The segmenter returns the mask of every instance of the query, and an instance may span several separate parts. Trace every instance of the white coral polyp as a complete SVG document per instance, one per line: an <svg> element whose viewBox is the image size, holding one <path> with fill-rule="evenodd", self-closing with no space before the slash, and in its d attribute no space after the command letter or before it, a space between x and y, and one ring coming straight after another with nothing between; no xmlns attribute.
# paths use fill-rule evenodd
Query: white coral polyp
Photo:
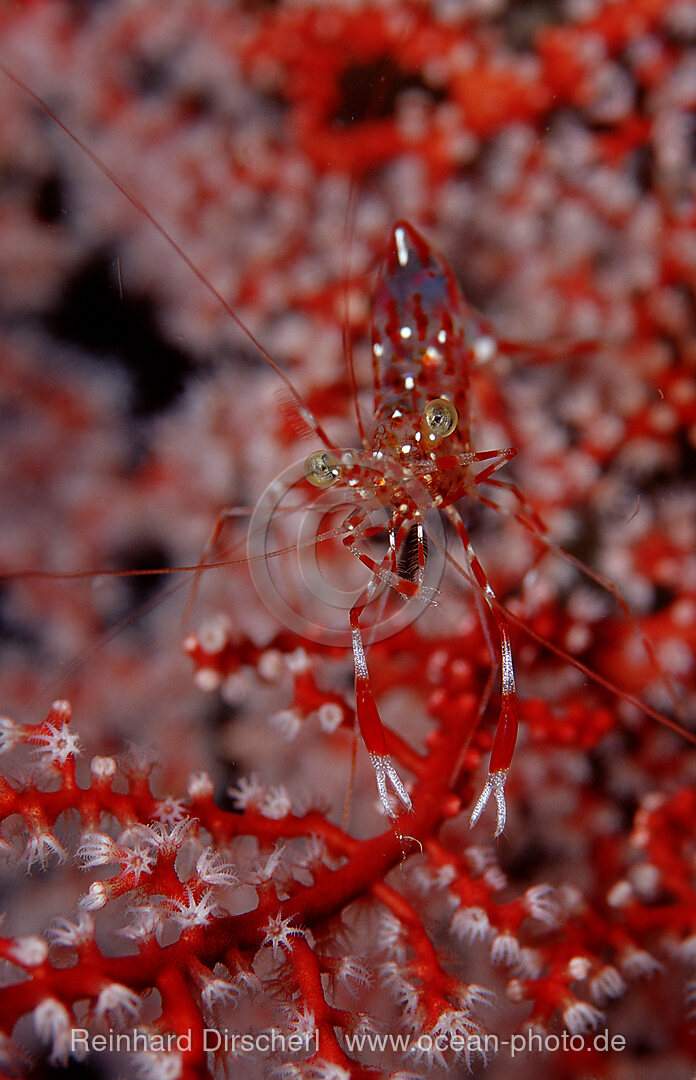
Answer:
<svg viewBox="0 0 696 1080"><path fill-rule="evenodd" d="M621 971L626 979L651 978L663 969L663 965L650 953L646 950L628 946L621 959L620 964Z"/></svg>
<svg viewBox="0 0 696 1080"><path fill-rule="evenodd" d="M23 742L26 732L26 728L18 724L9 717L3 716L0 719L0 755L6 753Z"/></svg>
<svg viewBox="0 0 696 1080"><path fill-rule="evenodd" d="M403 923L391 911L384 911L380 914L377 935L378 943L385 951L395 959L404 961L406 954L406 930Z"/></svg>
<svg viewBox="0 0 696 1080"><path fill-rule="evenodd" d="M143 904L132 909L132 922L120 931L122 936L137 941L144 941L154 938L161 928L163 923L163 917L160 911L152 904Z"/></svg>
<svg viewBox="0 0 696 1080"><path fill-rule="evenodd" d="M202 1006L207 1013L211 1013L216 1006L224 1005L231 1001L236 1001L239 996L239 989L230 982L225 979L217 977L210 977L205 982L201 989L200 993Z"/></svg>
<svg viewBox="0 0 696 1080"><path fill-rule="evenodd" d="M262 802L260 809L263 816L273 820L280 820L286 817L291 812L292 806L289 794L284 786L279 786L268 789Z"/></svg>
<svg viewBox="0 0 696 1080"><path fill-rule="evenodd" d="M214 785L210 776L207 772L199 772L191 776L188 781L187 790L188 795L191 800L212 798L214 792Z"/></svg>
<svg viewBox="0 0 696 1080"><path fill-rule="evenodd" d="M616 968L612 965L605 965L590 981L590 993L593 1001L598 1005L602 1005L608 1000L619 998L625 993L626 984Z"/></svg>
<svg viewBox="0 0 696 1080"><path fill-rule="evenodd" d="M200 880L210 885L229 886L237 884L239 879L235 868L233 864L225 861L220 854L210 847L206 847L200 855L196 863L196 874Z"/></svg>
<svg viewBox="0 0 696 1080"><path fill-rule="evenodd" d="M471 1059L471 1046L475 1044L478 1052L483 1052L483 1030L465 1010L445 1009L429 1031L420 1033L408 1053L417 1060L424 1060L431 1066L436 1065L444 1069L454 1060L464 1059L468 1067ZM447 1055L451 1047L449 1063Z"/></svg>
<svg viewBox="0 0 696 1080"><path fill-rule="evenodd" d="M83 837L76 853L76 857L82 869L90 869L116 861L114 840L106 834L96 833L86 833Z"/></svg>
<svg viewBox="0 0 696 1080"><path fill-rule="evenodd" d="M336 974L336 978L348 989L351 994L356 994L358 989L366 987L370 984L371 980L370 973L366 967L358 957L349 955L342 958L339 963Z"/></svg>
<svg viewBox="0 0 696 1080"><path fill-rule="evenodd" d="M304 1039L310 1038L314 1035L316 1028L316 1023L315 1016L312 1010L305 1004L302 1010L294 1009L288 1013L286 1022L289 1035L298 1035Z"/></svg>
<svg viewBox="0 0 696 1080"><path fill-rule="evenodd" d="M288 741L293 741L298 735L302 726L302 719L298 710L293 708L285 708L277 711L270 716L269 721L272 726L281 733L284 738Z"/></svg>
<svg viewBox="0 0 696 1080"><path fill-rule="evenodd" d="M37 1035L42 1042L50 1046L50 1064L66 1066L71 1047L71 1018L66 1008L57 999L48 997L34 1009L33 1017L34 1027Z"/></svg>
<svg viewBox="0 0 696 1080"><path fill-rule="evenodd" d="M545 884L541 884L527 889L524 895L525 908L531 916L551 928L555 927L559 924L561 917L560 905L551 886Z"/></svg>
<svg viewBox="0 0 696 1080"><path fill-rule="evenodd" d="M471 869L473 875L477 877L481 877L489 867L497 865L497 861L495 853L491 847L479 845L468 845L464 853L467 862Z"/></svg>
<svg viewBox="0 0 696 1080"><path fill-rule="evenodd" d="M87 894L80 898L79 904L82 909L88 911L93 911L101 909L106 905L108 898L108 894L105 884L101 882L94 882L90 887Z"/></svg>
<svg viewBox="0 0 696 1080"><path fill-rule="evenodd" d="M156 862L156 858L154 854L143 847L139 846L132 849L118 849L118 860L121 865L124 872L132 874L137 885L143 874L150 875Z"/></svg>
<svg viewBox="0 0 696 1080"><path fill-rule="evenodd" d="M185 812L181 815L170 805L170 812L176 816L177 820L165 821L154 821L148 826L141 827L143 840L159 850L173 853L177 852L194 828L196 821ZM178 804L179 800L164 800L169 804Z"/></svg>
<svg viewBox="0 0 696 1080"><path fill-rule="evenodd" d="M482 1007L493 1007L496 1001L496 995L494 991L479 984L471 983L462 986L457 996L457 999L461 1006L468 1010L473 1010Z"/></svg>
<svg viewBox="0 0 696 1080"><path fill-rule="evenodd" d="M69 723L66 722L59 726L53 727L33 736L31 741L38 743L37 753L46 761L62 767L70 757L81 755L81 748L78 737L69 727Z"/></svg>
<svg viewBox="0 0 696 1080"><path fill-rule="evenodd" d="M265 790L259 781L258 776L252 773L249 777L241 777L238 781L236 787L232 787L228 789L228 794L237 810L254 809L258 809L265 795Z"/></svg>
<svg viewBox="0 0 696 1080"><path fill-rule="evenodd" d="M478 941L485 941L490 934L492 929L486 911L479 907L460 907L455 913L451 922L451 930L454 935L470 943Z"/></svg>
<svg viewBox="0 0 696 1080"><path fill-rule="evenodd" d="M277 841L274 845L273 850L260 862L256 871L256 878L258 882L270 881L274 877L280 878L282 870L285 869L289 871L289 867L281 867L286 854L286 845L284 841Z"/></svg>
<svg viewBox="0 0 696 1080"><path fill-rule="evenodd" d="M22 967L27 968L39 967L48 957L48 945L44 939L35 935L28 935L16 938L7 951L7 958Z"/></svg>
<svg viewBox="0 0 696 1080"><path fill-rule="evenodd" d="M351 1072L342 1066L336 1063L317 1059L309 1065L306 1075L308 1080L351 1080Z"/></svg>
<svg viewBox="0 0 696 1080"><path fill-rule="evenodd" d="M175 826L189 818L188 812L183 799L171 797L167 797L156 804L155 810L153 815L156 820L167 827Z"/></svg>
<svg viewBox="0 0 696 1080"><path fill-rule="evenodd" d="M29 873L34 864L38 863L43 871L45 870L50 860L55 859L59 865L66 861L67 855L61 843L52 833L46 831L30 836L26 844L23 855L23 860Z"/></svg>
<svg viewBox="0 0 696 1080"><path fill-rule="evenodd" d="M519 957L514 970L515 976L520 979L531 980L538 979L541 975L544 969L544 961L541 952L533 948L528 947L520 949Z"/></svg>
<svg viewBox="0 0 696 1080"><path fill-rule="evenodd" d="M342 723L344 715L343 710L338 703L328 702L321 705L317 711L317 715L321 729L327 733L332 733L338 729Z"/></svg>
<svg viewBox="0 0 696 1080"><path fill-rule="evenodd" d="M493 940L491 947L491 959L494 965L499 966L513 967L518 963L520 954L520 945L519 940L511 933L506 931L497 935Z"/></svg>
<svg viewBox="0 0 696 1080"><path fill-rule="evenodd" d="M116 762L112 757L100 756L94 756L90 763L90 770L93 776L99 781L106 782L113 778L117 770Z"/></svg>
<svg viewBox="0 0 696 1080"><path fill-rule="evenodd" d="M138 1071L141 1080L179 1080L182 1074L182 1057L178 1051L168 1051L152 1050L139 1052L137 1061Z"/></svg>
<svg viewBox="0 0 696 1080"><path fill-rule="evenodd" d="M196 926L207 926L213 918L218 917L220 913L214 898L213 890L209 889L202 893L200 897L196 899L190 887L186 886L186 899L182 901L170 901L170 912L174 922L184 928L190 928Z"/></svg>
<svg viewBox="0 0 696 1080"><path fill-rule="evenodd" d="M575 999L566 1006L563 1012L563 1020L571 1034L581 1034L597 1028L604 1018L601 1011L588 1003L579 999Z"/></svg>
<svg viewBox="0 0 696 1080"><path fill-rule="evenodd" d="M93 939L95 930L94 921L86 911L80 911L75 922L63 918L57 919L48 932L49 939L52 945L59 947L76 948L86 944Z"/></svg>
<svg viewBox="0 0 696 1080"><path fill-rule="evenodd" d="M420 989L405 976L402 963L394 961L386 961L380 965L379 971L384 983L395 1000L399 1003L402 1014L402 1020L405 1024L414 1026L420 1013Z"/></svg>
<svg viewBox="0 0 696 1080"><path fill-rule="evenodd" d="M291 950L291 936L306 936L303 929L291 925L292 917L284 918L281 913L270 918L264 928L265 934L263 944L272 947L273 959L276 959L280 948Z"/></svg>
<svg viewBox="0 0 696 1080"><path fill-rule="evenodd" d="M112 1021L121 1022L137 1016L141 1002L139 996L130 988L118 983L110 983L101 990L95 1006L95 1016L104 1019L108 1016Z"/></svg>

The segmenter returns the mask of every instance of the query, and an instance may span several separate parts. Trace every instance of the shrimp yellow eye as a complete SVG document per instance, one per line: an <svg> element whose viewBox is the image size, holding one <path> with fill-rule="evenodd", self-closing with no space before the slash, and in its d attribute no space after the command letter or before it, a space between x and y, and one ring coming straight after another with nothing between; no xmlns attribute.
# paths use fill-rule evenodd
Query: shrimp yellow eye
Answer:
<svg viewBox="0 0 696 1080"><path fill-rule="evenodd" d="M335 483L338 478L339 463L335 457L325 450L318 450L308 456L304 464L304 474L306 479L315 486L322 488L328 487Z"/></svg>
<svg viewBox="0 0 696 1080"><path fill-rule="evenodd" d="M425 425L434 438L444 438L452 434L458 424L458 414L454 405L444 397L432 400L428 403L423 414Z"/></svg>

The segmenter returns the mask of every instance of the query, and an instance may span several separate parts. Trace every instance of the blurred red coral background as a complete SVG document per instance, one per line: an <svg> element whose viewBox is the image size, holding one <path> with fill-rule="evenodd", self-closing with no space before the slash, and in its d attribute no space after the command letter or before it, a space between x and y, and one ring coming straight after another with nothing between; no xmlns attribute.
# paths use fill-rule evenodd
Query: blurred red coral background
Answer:
<svg viewBox="0 0 696 1080"><path fill-rule="evenodd" d="M369 303L392 222L408 218L450 262L464 294L497 329L499 354L475 373L472 387L475 448L518 447L518 459L504 470L549 529L547 546L507 514L473 501L466 517L478 555L502 603L512 611L523 727L508 787L508 828L493 844L490 810L470 833L467 819L483 778L497 710L488 649L470 589L450 572L435 605L415 625L369 650L374 687L400 771L411 780L415 811L396 833L381 817L367 757L359 747L349 822L343 821L352 757L351 655L304 641L277 623L256 596L244 563L204 573L190 619L184 619L189 579L8 577L2 592L2 868L5 911L0 1021L3 1074L324 1078L486 1075L685 1080L693 1074L696 937L694 747L539 641L539 635L650 708L693 727L696 630L695 366L696 192L696 16L689 0L468 0L419 3L80 3L34 0L0 12L0 61L48 105L149 209L285 370L339 445L358 445L342 333L354 349L363 415L369 415ZM15 82L0 75L0 367L2 413L0 569L62 571L195 565L221 506L252 507L271 478L313 449L261 355L146 218ZM191 1048L70 1056L70 1028L191 1035ZM204 1051L203 1032L312 1035L306 1051ZM514 1032L584 1038L584 1049L510 1052ZM350 1049L352 1036L401 1035L409 1048ZM244 515L226 529L223 557L244 560ZM475 1051L485 1031L502 1040L497 1054ZM607 1029L615 1050L593 1049L594 1035Z"/></svg>

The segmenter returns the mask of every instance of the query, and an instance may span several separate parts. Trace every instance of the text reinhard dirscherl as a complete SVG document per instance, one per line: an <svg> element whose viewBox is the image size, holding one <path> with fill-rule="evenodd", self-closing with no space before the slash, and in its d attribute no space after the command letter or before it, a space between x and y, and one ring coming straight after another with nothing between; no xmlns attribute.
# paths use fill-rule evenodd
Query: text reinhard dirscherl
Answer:
<svg viewBox="0 0 696 1080"><path fill-rule="evenodd" d="M560 1050L612 1052L622 1051L626 1045L626 1037L605 1030L586 1035L565 1032L557 1034L528 1031L511 1035L507 1040L492 1034L449 1034L410 1036L372 1032L346 1033L344 1037L348 1052L365 1050L382 1053L386 1050L426 1055L434 1052L480 1054L487 1058L506 1050L512 1057L524 1053L552 1053ZM207 1028L195 1033L197 1039L202 1037L204 1052L257 1053L319 1053L319 1029L298 1033L286 1034L276 1029L255 1033L241 1033ZM77 1055L89 1052L186 1052L192 1050L193 1032L158 1034L135 1029L117 1032L110 1028L107 1034L90 1034L87 1029L72 1028L71 1051Z"/></svg>
<svg viewBox="0 0 696 1080"><path fill-rule="evenodd" d="M193 1044L193 1034L191 1030L179 1033L156 1034L136 1029L118 1032L110 1028L107 1034L90 1034L87 1029L73 1028L71 1035L71 1048L73 1052L101 1052L105 1051L126 1052L146 1051L153 1052L190 1052ZM204 1051L215 1051L222 1050L236 1053L319 1052L319 1033L317 1029L301 1033L286 1034L276 1029L257 1033L239 1033L205 1028L195 1033L197 1038L202 1037Z"/></svg>

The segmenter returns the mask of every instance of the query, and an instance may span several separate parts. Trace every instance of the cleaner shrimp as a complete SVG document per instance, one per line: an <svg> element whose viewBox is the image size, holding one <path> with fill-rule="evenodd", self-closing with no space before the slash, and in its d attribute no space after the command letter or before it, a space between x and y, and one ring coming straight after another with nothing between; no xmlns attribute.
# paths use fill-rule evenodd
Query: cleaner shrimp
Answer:
<svg viewBox="0 0 696 1080"><path fill-rule="evenodd" d="M121 143L133 138L137 186L160 190L183 229L179 244L255 334L263 311L265 365L292 342L286 404L278 406L270 380L258 375L260 353L248 340L236 357L244 378L222 376L215 389L200 378L186 399L187 416L156 425L161 448L152 451L153 428L136 438L111 427L109 398L134 394L119 375L87 372L88 395L73 382L73 358L51 360L67 372L60 387L27 356L47 350L42 327L10 331L7 384L26 378L22 393L47 423L39 437L22 436L20 472L32 482L2 554L4 568L38 565L57 576L21 580L7 619L16 631L10 658L10 683L26 703L33 675L16 658L36 635L61 666L122 612L113 579L102 578L89 601L76 598L59 574L74 567L96 570L116 563L195 565L201 536L221 505L251 506L289 452L308 461L308 481L338 491L351 486L365 499L387 483L388 550L377 557L367 541L386 527L357 507L347 520L324 531L327 547L336 539L371 573L364 597L352 604L348 628L356 677L357 719L373 762L383 810L394 813L387 781L406 811L412 802L382 733L361 614L366 603L387 604L387 593L422 600L451 632L458 619L443 613L451 598L424 576L445 552L445 540L426 541L425 512L441 505L465 556L453 575L468 585L480 609L491 666L501 665L502 687L498 725L483 793L473 809L474 821L491 795L497 803L496 835L505 828L504 786L514 746L518 703L514 672L516 637L528 687L536 692L564 669L559 686L570 737L577 734L565 706L591 672L599 672L598 696L618 694L631 717L643 703L655 719L674 710L673 680L688 685L689 662L678 619L689 621L688 596L677 597L675 574L665 569L672 633L651 613L645 554L672 522L678 535L673 559L680 562L688 545L685 503L676 488L663 516L636 499L634 476L669 467L675 401L686 392L675 377L674 402L639 400L659 359L648 357L622 393L623 372L607 370L606 352L518 347L472 313L457 326L455 287L446 263L436 261L413 226L398 224L376 308L376 348L391 347L389 359L376 356L375 405L371 450L347 452L354 399L345 371L326 376L327 356L338 355L336 325L349 316L347 335L359 338L367 323L368 270L400 212L429 223L427 198L409 176L409 162L390 172L383 191L369 190L357 204L348 282L346 248L332 241L350 190L346 176L324 177L311 199L306 196L307 166L298 154L274 155L262 127L278 123L269 97L260 123L244 118L248 85L221 93L214 106L236 132L234 152L226 155L225 136L208 128L205 78L178 77L178 94L167 108L148 100L147 81L157 82L158 45L148 52L142 27L143 97L125 99L118 61L107 75L90 70L96 89L89 141L103 159L119 161ZM78 151L68 153L62 181L45 161L42 138L55 146L64 136L34 114L16 134L6 121L5 140L21 142L21 167L34 174L34 205L19 207L16 243L28 264L4 292L10 313L52 309L65 271L78 292L85 283L76 269L87 260L101 272L101 291L86 297L87 306L158 286L168 292L172 338L193 339L204 354L232 350L229 317L214 296L191 301L187 267L153 233L141 207L123 198L111 175L95 174ZM80 675L77 706L102 711L93 698L110 682L110 719L155 710L159 687L182 675L175 651L154 680L151 660L141 668L136 641L118 654L107 681L96 660L94 683ZM515 337L564 336L568 340L602 330L620 342L626 305L581 297L564 327L542 291L531 316L518 320ZM495 146L497 159L471 188L493 214L501 206L513 221L505 179L486 199L483 182L512 168L541 169L530 146L515 143L514 132ZM130 411L147 412L158 395L177 397L177 380L190 361L170 344ZM481 266L480 302L504 258L478 237L465 257L453 247L450 262L469 279ZM451 333L466 361L433 376L415 366L405 331L415 332L432 358ZM442 188L439 236L475 233L472 202L446 217L444 208L467 187ZM171 732L188 735L191 689L174 692L163 710ZM594 571L579 585L579 559L560 555L560 542L580 554L601 549L607 575ZM481 549L454 503L465 495L490 532ZM221 266L223 215L230 215L241 270ZM62 220L63 185L77 189L77 231L69 234ZM630 422L644 409L654 414L653 440L629 439ZM194 192L211 245L200 259L189 199ZM321 437L316 457L294 447L292 424ZM641 613L641 632L634 634L613 577ZM4 117L33 112L25 92L11 92ZM515 269L525 261L517 252L511 276L522 310L531 286ZM230 601L235 613L254 604L237 574ZM302 231L313 217L320 259L306 258ZM270 212L260 198L283 174L284 192ZM658 656L644 655L651 626L667 635ZM599 538L586 533L608 506L613 518ZM56 498L49 524L32 520L39 503ZM86 32L93 62L105 27L96 24ZM425 275L438 295L413 292L413 275ZM414 452L417 436L435 446L436 462ZM212 544L209 562L245 559ZM560 130L543 168L548 168L569 134ZM317 263L323 261L335 286L317 283ZM231 194L223 212L212 197L228 184ZM623 459L617 475L603 474L610 455ZM404 99L404 124L424 107ZM70 63L68 51L56 68L60 86ZM313 319L309 333L292 312L299 309ZM200 574L203 589L224 571ZM644 452L654 454L653 464L630 460ZM272 620L257 614L263 638ZM136 686L143 695L136 709L129 697ZM129 533L137 550L120 554ZM653 515L654 527L642 528L640 515ZM37 454L51 471L38 477ZM573 600L559 616L557 597ZM564 191L569 179L559 168L558 187ZM471 401L482 413L469 425ZM608 610L612 639L602 636ZM42 93L41 79L21 75ZM398 298L401 270L409 287ZM330 436L322 410L335 420ZM629 540L615 539L624 522ZM619 399L625 415L611 415ZM77 479L74 455L85 472Z"/></svg>

